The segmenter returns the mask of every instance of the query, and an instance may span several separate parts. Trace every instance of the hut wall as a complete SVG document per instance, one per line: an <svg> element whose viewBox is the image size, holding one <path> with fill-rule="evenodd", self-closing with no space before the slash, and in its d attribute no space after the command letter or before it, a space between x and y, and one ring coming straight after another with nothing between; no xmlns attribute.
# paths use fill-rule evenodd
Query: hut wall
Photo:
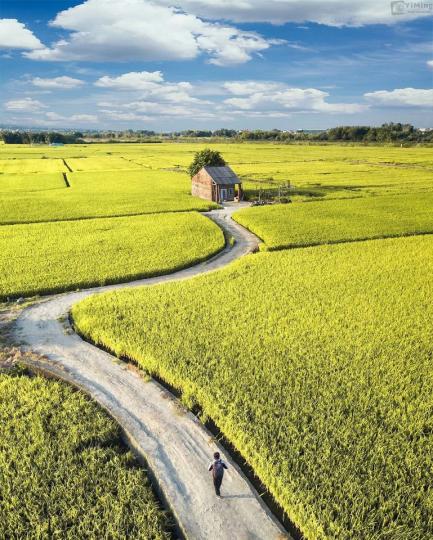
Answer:
<svg viewBox="0 0 433 540"><path fill-rule="evenodd" d="M209 200L213 200L212 193L212 179L203 169L192 178L192 195L205 199Z"/></svg>

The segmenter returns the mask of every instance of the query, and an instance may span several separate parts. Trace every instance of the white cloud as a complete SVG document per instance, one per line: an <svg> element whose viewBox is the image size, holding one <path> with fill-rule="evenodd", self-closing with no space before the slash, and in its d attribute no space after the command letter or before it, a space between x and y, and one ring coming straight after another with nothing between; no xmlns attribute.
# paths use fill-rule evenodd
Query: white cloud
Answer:
<svg viewBox="0 0 433 540"><path fill-rule="evenodd" d="M43 48L42 44L36 36L20 22L16 19L0 19L0 48L15 49L30 49L30 50Z"/></svg>
<svg viewBox="0 0 433 540"><path fill-rule="evenodd" d="M163 5L147 0L123 0L119 2L111 0L88 0L83 3L58 13L51 25L72 32L68 37L42 49L24 53L26 57L37 60L56 61L130 61L181 60L192 59L203 53L209 54L211 62L217 65L232 65L245 62L251 59L252 55L270 47L275 41L267 40L253 32L242 31L233 27L203 21L194 15L183 12L169 5Z"/></svg>
<svg viewBox="0 0 433 540"><path fill-rule="evenodd" d="M42 111L40 110L47 107L44 104L37 100L27 97L26 98L14 100L11 100L5 103L5 108L10 111L35 112Z"/></svg>
<svg viewBox="0 0 433 540"><path fill-rule="evenodd" d="M278 83L265 83L249 81L246 83L226 83L226 89L242 97L232 97L225 100L224 103L231 106L236 109L245 111L280 112L286 111L301 112L350 113L348 114L362 112L367 106L354 103L330 103L326 101L329 93L313 88L306 89L285 87Z"/></svg>
<svg viewBox="0 0 433 540"><path fill-rule="evenodd" d="M255 81L233 81L224 83L223 87L231 93L237 95L249 95L261 92L270 92L278 90L284 88L284 84L279 82Z"/></svg>
<svg viewBox="0 0 433 540"><path fill-rule="evenodd" d="M94 123L98 121L98 117L96 115L84 114L75 114L70 117L70 120L74 122L87 122Z"/></svg>
<svg viewBox="0 0 433 540"><path fill-rule="evenodd" d="M138 121L148 121L150 118L146 116L140 115L133 112L128 112L115 110L105 109L100 109L100 113L110 119L123 122Z"/></svg>
<svg viewBox="0 0 433 540"><path fill-rule="evenodd" d="M241 32L235 28L231 27L225 27L218 25L205 24L200 35L197 36L197 43L200 50L205 51L212 56L209 63L220 66L226 66L244 63L252 58L252 54L266 49L271 45L277 45L284 42L280 40L266 40L256 33L250 32Z"/></svg>
<svg viewBox="0 0 433 540"><path fill-rule="evenodd" d="M427 62L427 66L432 69L433 69L433 60L428 60Z"/></svg>
<svg viewBox="0 0 433 540"><path fill-rule="evenodd" d="M43 78L37 77L31 80L33 85L41 88L48 89L69 89L76 88L84 84L84 81L66 76L62 76L54 78Z"/></svg>
<svg viewBox="0 0 433 540"><path fill-rule="evenodd" d="M48 122L62 123L66 123L70 122L75 123L94 123L98 122L98 118L96 115L84 114L74 114L70 116L59 115L58 113L50 111L45 113L45 116Z"/></svg>
<svg viewBox="0 0 433 540"><path fill-rule="evenodd" d="M143 99L148 99L159 102L174 102L178 104L187 103L195 103L204 102L191 95L194 89L192 85L188 82L169 83L164 81L163 75L160 71L152 72L147 72L131 72L123 74L117 77L111 77L105 76L99 79L95 83L96 86L104 88L131 92ZM102 107L106 106L111 107L111 102L107 105L102 102Z"/></svg>
<svg viewBox="0 0 433 540"><path fill-rule="evenodd" d="M393 15L391 8L391 2L383 0L359 0L352 2L344 0L208 0L176 0L175 5L195 14L208 19L220 19L238 22L270 22L276 24L282 24L288 22L302 23L311 22L334 26L360 26L370 24L394 24L432 14L431 8L423 13L419 10L412 13ZM162 5L173 5L173 0L155 0Z"/></svg>
<svg viewBox="0 0 433 540"><path fill-rule="evenodd" d="M423 89L405 88L403 89L397 89L390 91L382 90L364 94L364 97L371 103L378 106L403 107L424 107L433 108L433 89Z"/></svg>
<svg viewBox="0 0 433 540"><path fill-rule="evenodd" d="M51 112L47 112L46 115L45 115L48 120L55 121L62 121L66 120L66 117L54 112L50 111Z"/></svg>
<svg viewBox="0 0 433 540"><path fill-rule="evenodd" d="M161 71L149 72L130 72L114 77L104 76L96 81L95 85L104 89L118 91L107 95L108 99L101 99L97 104L100 109L100 113L107 118L124 122L157 120L162 117L167 118L196 118L213 117L213 113L208 113L214 103L194 96L196 89L190 82L166 82Z"/></svg>
<svg viewBox="0 0 433 540"><path fill-rule="evenodd" d="M117 77L112 77L106 76L102 77L95 82L95 86L106 88L112 88L122 90L146 90L153 89L158 85L155 83L159 83L163 81L162 73L159 71L151 72L143 71L141 72L131 72L123 74Z"/></svg>
<svg viewBox="0 0 433 540"><path fill-rule="evenodd" d="M330 93L317 89L290 88L286 84L275 81L259 81L253 80L204 83L196 87L187 82L175 83L165 82L161 74L161 82L153 83L155 88L118 94L109 100L101 100L98 104L102 113L110 119L128 121L146 119L173 118L197 119L201 120L210 119L222 121L230 121L235 117L288 118L291 114L303 112L331 114L335 113L348 114L362 112L368 108L366 104L348 103L331 103L327 101ZM133 73L114 78L104 78L104 87L120 87L125 90L131 86L124 81L138 82L141 74ZM203 97L217 96L211 100L196 98L197 94ZM131 99L131 96L139 94L139 99ZM147 87L147 74L144 78ZM111 81L109 86L107 80Z"/></svg>

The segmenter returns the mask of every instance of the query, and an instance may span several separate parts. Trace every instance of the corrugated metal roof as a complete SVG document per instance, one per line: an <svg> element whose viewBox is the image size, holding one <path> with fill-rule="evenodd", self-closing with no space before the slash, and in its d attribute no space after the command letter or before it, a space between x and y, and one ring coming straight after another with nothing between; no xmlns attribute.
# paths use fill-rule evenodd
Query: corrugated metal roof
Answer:
<svg viewBox="0 0 433 540"><path fill-rule="evenodd" d="M216 184L236 184L240 182L240 180L229 166L205 166L204 168L211 177Z"/></svg>

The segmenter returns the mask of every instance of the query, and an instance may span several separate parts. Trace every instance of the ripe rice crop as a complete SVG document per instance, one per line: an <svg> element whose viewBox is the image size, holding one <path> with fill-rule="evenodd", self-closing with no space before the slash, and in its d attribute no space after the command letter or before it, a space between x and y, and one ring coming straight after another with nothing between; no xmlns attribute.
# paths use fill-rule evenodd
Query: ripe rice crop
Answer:
<svg viewBox="0 0 433 540"><path fill-rule="evenodd" d="M0 227L0 299L69 290L76 288L131 280L135 278L169 273L207 258L224 247L224 237L221 229L201 214L189 213L160 214L130 217L6 226Z"/></svg>
<svg viewBox="0 0 433 540"><path fill-rule="evenodd" d="M76 219L82 217L115 216L164 211L204 210L216 205L190 197L190 180L185 171L195 152L210 144L206 142L186 144L165 143L161 144L113 144L67 145L60 147L33 147L22 145L2 145L0 152L0 158L0 173L16 173L19 182L19 175L31 172L66 172L72 188L62 193L54 194L43 190L31 193L2 193L0 200L0 223L12 223ZM422 192L433 188L433 162L430 148L405 148L332 145L326 146L278 145L274 144L212 144L212 148L220 150L227 161L243 180L247 197L254 197L258 187L275 187L275 183L290 182L294 187L291 193L293 199L308 200L315 197L328 198L350 198L382 194ZM62 159L76 172L71 174L65 166Z"/></svg>
<svg viewBox="0 0 433 540"><path fill-rule="evenodd" d="M67 539L94 538L159 540L170 538L166 532L167 520L152 492L145 472L123 445L117 425L93 403L82 394L60 383L38 377L31 378L22 374L8 375L0 374L0 537L5 538L63 538Z"/></svg>
<svg viewBox="0 0 433 540"><path fill-rule="evenodd" d="M424 540L433 537L433 487L432 483L433 427L433 379L431 366L433 351L433 236L424 236L317 247L252 255L223 270L188 281L107 293L86 299L73 307L73 319L80 332L91 340L131 359L182 391L187 404L198 403L247 460L283 508L309 540L362 539Z"/></svg>
<svg viewBox="0 0 433 540"><path fill-rule="evenodd" d="M66 172L67 169L61 159L0 159L0 173L6 174L11 173L27 174L28 173L43 173Z"/></svg>
<svg viewBox="0 0 433 540"><path fill-rule="evenodd" d="M217 207L214 203L193 197L190 193L190 180L187 175L164 171L143 170L136 170L93 172L68 172L67 177L70 188L54 191L45 189L45 184L40 182L43 189L17 193L14 189L0 194L0 224L25 223L109 216L121 216L175 211L206 210ZM17 177L17 183L22 186L22 181Z"/></svg>
<svg viewBox="0 0 433 540"><path fill-rule="evenodd" d="M27 174L8 174L0 175L0 193L2 194L18 192L27 192L42 191L54 189L60 189L67 188L63 177L61 173L29 173Z"/></svg>
<svg viewBox="0 0 433 540"><path fill-rule="evenodd" d="M433 192L397 195L346 200L338 200L248 208L234 214L234 219L260 237L265 242L264 249L281 249L290 247L394 236L401 236L433 232Z"/></svg>
<svg viewBox="0 0 433 540"><path fill-rule="evenodd" d="M120 169L141 169L140 165L135 164L121 157L115 156L97 156L99 157L68 158L67 162L70 168L74 171L106 171Z"/></svg>

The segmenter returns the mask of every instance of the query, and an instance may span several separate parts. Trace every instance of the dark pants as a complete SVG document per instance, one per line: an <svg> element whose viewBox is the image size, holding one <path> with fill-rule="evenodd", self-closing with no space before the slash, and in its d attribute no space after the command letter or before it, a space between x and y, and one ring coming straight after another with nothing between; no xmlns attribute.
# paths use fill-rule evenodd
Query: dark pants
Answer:
<svg viewBox="0 0 433 540"><path fill-rule="evenodd" d="M223 475L218 475L220 476L214 476L213 479L214 486L216 495L219 496L220 496L220 490L223 478Z"/></svg>

